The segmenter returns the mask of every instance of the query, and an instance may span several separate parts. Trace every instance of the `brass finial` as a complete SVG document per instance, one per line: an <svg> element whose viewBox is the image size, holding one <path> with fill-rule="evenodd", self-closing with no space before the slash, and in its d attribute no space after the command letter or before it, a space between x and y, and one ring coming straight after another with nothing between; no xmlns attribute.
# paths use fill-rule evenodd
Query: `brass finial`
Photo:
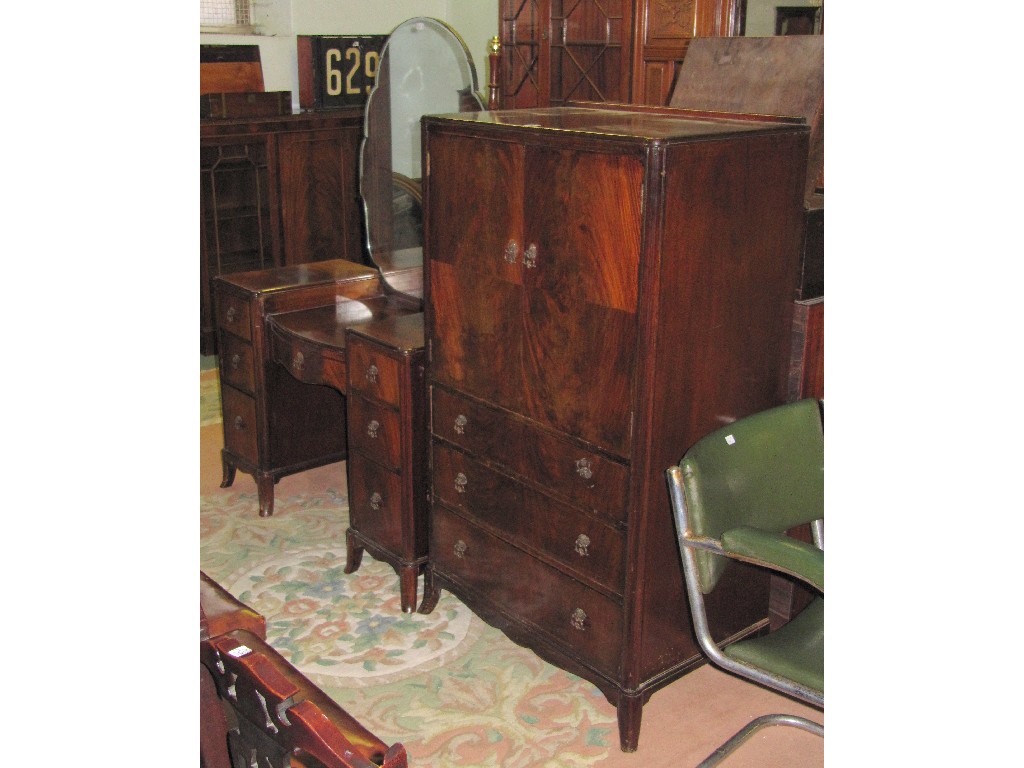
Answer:
<svg viewBox="0 0 1024 768"><path fill-rule="evenodd" d="M501 44L499 36L495 35L490 41L489 46L492 53L496 54L500 53L501 48Z"/></svg>

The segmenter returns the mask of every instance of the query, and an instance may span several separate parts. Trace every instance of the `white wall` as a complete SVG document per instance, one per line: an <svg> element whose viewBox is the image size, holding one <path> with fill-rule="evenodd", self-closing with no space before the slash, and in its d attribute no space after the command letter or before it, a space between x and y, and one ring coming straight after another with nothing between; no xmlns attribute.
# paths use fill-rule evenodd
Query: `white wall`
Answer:
<svg viewBox="0 0 1024 768"><path fill-rule="evenodd" d="M429 16L446 22L463 38L472 55L477 72L479 88L485 95L488 78L487 46L490 39L498 33L498 0L376 0L372 3L361 0L253 0L253 15L259 34L250 36L211 34L200 34L200 44L259 44L265 89L269 91L288 90L292 92L294 108L298 108L298 71L296 35L387 34L402 21L419 16Z"/></svg>
<svg viewBox="0 0 1024 768"><path fill-rule="evenodd" d="M744 35L754 37L775 35L775 11L777 7L822 7L824 0L747 0L746 20Z"/></svg>

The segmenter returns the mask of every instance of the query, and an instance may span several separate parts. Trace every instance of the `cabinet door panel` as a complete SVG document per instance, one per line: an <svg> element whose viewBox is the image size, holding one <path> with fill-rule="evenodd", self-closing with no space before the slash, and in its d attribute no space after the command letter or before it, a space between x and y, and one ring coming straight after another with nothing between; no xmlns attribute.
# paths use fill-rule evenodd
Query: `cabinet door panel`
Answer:
<svg viewBox="0 0 1024 768"><path fill-rule="evenodd" d="M635 367L637 334L635 315L576 300L565 304L544 291L529 291L527 295L528 302L520 389L523 395L521 413L539 422L604 448L627 460L631 409L632 378Z"/></svg>
<svg viewBox="0 0 1024 768"><path fill-rule="evenodd" d="M433 259L449 263L461 271L484 272L514 283L521 283L520 253L522 249L523 181L523 147L505 142L478 140L468 141L459 137L435 133L429 144L431 174L429 184L431 219L429 226L430 254ZM457 173L439 173L442 168L459 168ZM506 252L512 243L515 251Z"/></svg>
<svg viewBox="0 0 1024 768"><path fill-rule="evenodd" d="M527 156L526 237L527 247L536 246L536 258L524 264L524 282L531 288L539 288L566 299L581 299L594 304L632 312L637 308L643 168L640 156L533 148Z"/></svg>
<svg viewBox="0 0 1024 768"><path fill-rule="evenodd" d="M432 262L430 274L431 301L434 308L434 333L431 351L431 365L436 372L435 380L517 412L521 412L523 400L521 308L524 304L523 288L492 276L474 275L443 262Z"/></svg>

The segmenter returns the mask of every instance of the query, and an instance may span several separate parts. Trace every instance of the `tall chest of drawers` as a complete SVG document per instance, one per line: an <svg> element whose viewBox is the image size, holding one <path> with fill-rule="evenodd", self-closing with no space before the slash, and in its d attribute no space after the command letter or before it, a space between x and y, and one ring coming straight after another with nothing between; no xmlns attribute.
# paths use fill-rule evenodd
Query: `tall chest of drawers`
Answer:
<svg viewBox="0 0 1024 768"><path fill-rule="evenodd" d="M643 704L654 691L702 663L690 622L664 473L695 440L726 422L782 402L803 219L802 209L808 130L793 121L591 105L423 118L426 321L430 412L431 532L423 612L433 609L442 588L451 590L488 621L550 661L591 681L617 706L622 750L637 748ZM718 638L735 639L766 626L769 581L751 569L737 569L714 609L712 631Z"/></svg>

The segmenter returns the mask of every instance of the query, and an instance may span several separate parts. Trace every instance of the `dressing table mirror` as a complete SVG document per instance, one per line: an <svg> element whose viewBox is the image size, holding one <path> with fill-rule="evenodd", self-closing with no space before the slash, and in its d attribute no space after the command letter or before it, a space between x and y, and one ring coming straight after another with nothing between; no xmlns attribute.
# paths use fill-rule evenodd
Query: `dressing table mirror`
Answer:
<svg viewBox="0 0 1024 768"><path fill-rule="evenodd" d="M376 79L365 108L364 134L360 158L360 188L366 232L366 248L387 289L422 297L422 166L420 120L423 115L484 110L484 106L477 92L477 76L470 52L461 37L449 26L434 18L420 17L405 21L392 31L383 49Z"/></svg>

